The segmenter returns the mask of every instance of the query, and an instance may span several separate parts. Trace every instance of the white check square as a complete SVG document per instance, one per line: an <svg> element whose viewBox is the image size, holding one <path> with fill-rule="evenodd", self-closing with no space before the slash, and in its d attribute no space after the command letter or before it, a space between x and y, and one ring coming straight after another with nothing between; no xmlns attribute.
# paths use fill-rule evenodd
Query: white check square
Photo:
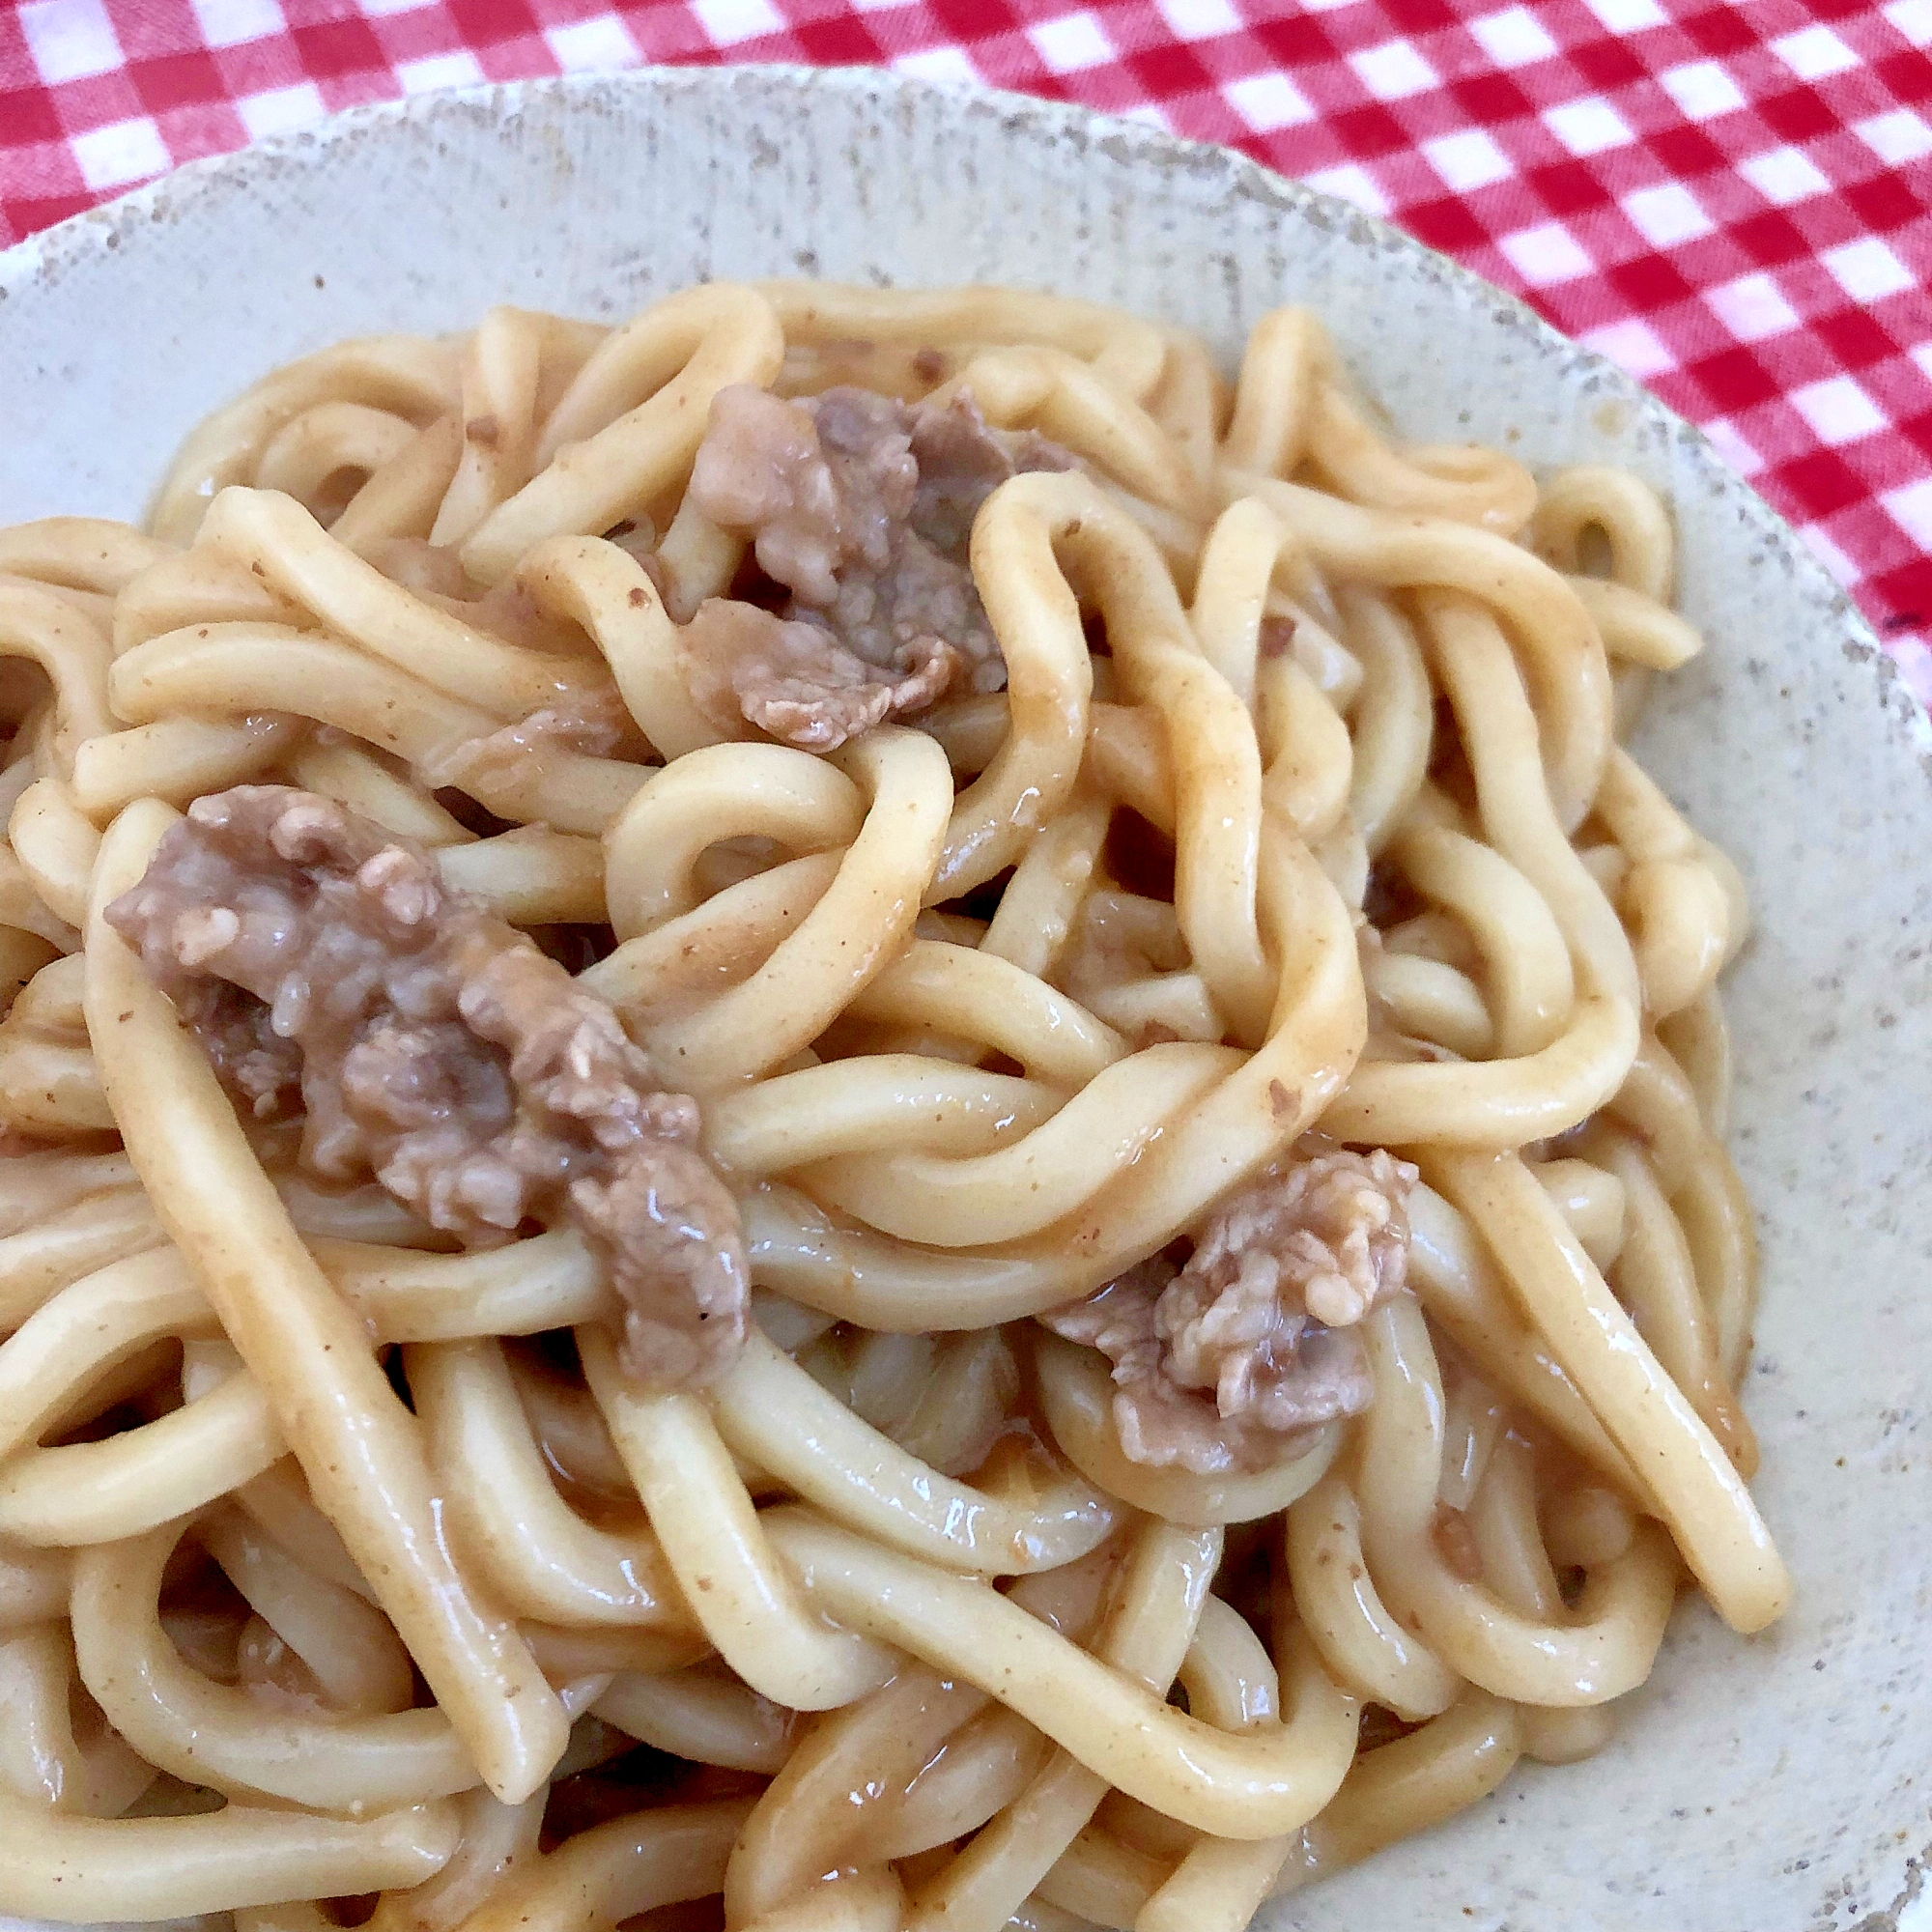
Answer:
<svg viewBox="0 0 1932 1932"><path fill-rule="evenodd" d="M1505 237L1497 242L1498 249L1531 286L1546 287L1587 274L1595 269L1594 261L1563 224L1550 222Z"/></svg>
<svg viewBox="0 0 1932 1932"><path fill-rule="evenodd" d="M1438 85L1438 75L1411 44L1404 41L1390 41L1348 55L1348 62L1367 91L1378 99L1387 101L1407 98Z"/></svg>
<svg viewBox="0 0 1932 1932"><path fill-rule="evenodd" d="M1468 31L1499 68L1510 69L1548 58L1557 52L1557 44L1533 14L1521 6L1512 6L1498 13L1468 22Z"/></svg>
<svg viewBox="0 0 1932 1932"><path fill-rule="evenodd" d="M1715 225L1688 186L1676 181L1630 193L1619 203L1628 217L1652 245L1661 249L1677 246L1714 232Z"/></svg>
<svg viewBox="0 0 1932 1932"><path fill-rule="evenodd" d="M120 188L167 171L172 161L152 118L138 117L96 128L74 137L70 144L84 182L91 190L101 191Z"/></svg>
<svg viewBox="0 0 1932 1932"><path fill-rule="evenodd" d="M724 47L784 30L785 20L769 0L692 0L692 13L714 46Z"/></svg>
<svg viewBox="0 0 1932 1932"><path fill-rule="evenodd" d="M1584 157L1631 143L1633 135L1627 125L1607 101L1593 99L1565 103L1546 110L1541 118L1558 141L1576 156Z"/></svg>
<svg viewBox="0 0 1932 1932"><path fill-rule="evenodd" d="M1797 328L1800 319L1771 275L1756 271L1706 292L1705 299L1723 326L1741 342L1754 342Z"/></svg>
<svg viewBox="0 0 1932 1932"><path fill-rule="evenodd" d="M51 86L114 71L123 65L122 50L101 0L25 0L16 8L16 18L42 80Z"/></svg>
<svg viewBox="0 0 1932 1932"><path fill-rule="evenodd" d="M1868 236L1823 252L1819 259L1840 287L1859 303L1869 304L1915 288L1914 275L1891 248L1878 237Z"/></svg>
<svg viewBox="0 0 1932 1932"><path fill-rule="evenodd" d="M1228 83L1223 92L1235 110L1253 131L1264 133L1285 127L1303 125L1316 119L1315 110L1285 74L1271 72L1250 76Z"/></svg>
<svg viewBox="0 0 1932 1932"><path fill-rule="evenodd" d="M1792 392L1788 401L1825 444L1834 447L1861 439L1886 427L1887 418L1853 377L1840 375L1805 385Z"/></svg>
<svg viewBox="0 0 1932 1932"><path fill-rule="evenodd" d="M1026 33L1044 65L1057 75L1074 72L1104 64L1116 58L1116 49L1094 14L1082 11L1030 26Z"/></svg>

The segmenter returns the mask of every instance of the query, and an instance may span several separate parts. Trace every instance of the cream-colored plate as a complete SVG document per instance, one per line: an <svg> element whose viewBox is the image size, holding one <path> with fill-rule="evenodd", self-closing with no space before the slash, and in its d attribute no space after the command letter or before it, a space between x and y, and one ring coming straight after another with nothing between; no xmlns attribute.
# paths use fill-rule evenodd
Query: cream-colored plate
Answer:
<svg viewBox="0 0 1932 1932"><path fill-rule="evenodd" d="M1407 1925L1580 1932L1894 1932L1932 1847L1932 738L1864 627L1799 540L1685 427L1602 360L1560 340L1518 303L1356 212L1222 153L1054 105L939 93L879 73L749 70L645 73L441 96L371 110L180 174L0 257L0 523L63 510L134 516L177 439L205 410L267 368L346 333L458 327L499 299L608 318L699 277L810 273L917 284L984 278L1081 293L1202 329L1230 357L1258 315L1286 299L1317 305L1370 386L1412 433L1501 442L1535 464L1600 459L1633 466L1667 493L1682 530L1684 604L1712 647L1654 703L1640 749L1682 806L1740 859L1759 911L1756 937L1730 980L1739 1073L1737 1153L1761 1215L1766 1284L1747 1400L1765 1450L1758 1493L1799 1582L1796 1609L1773 1634L1747 1644L1687 1607L1607 1753L1576 1769L1521 1769L1493 1800L1454 1824L1262 1917L1266 1928Z"/></svg>

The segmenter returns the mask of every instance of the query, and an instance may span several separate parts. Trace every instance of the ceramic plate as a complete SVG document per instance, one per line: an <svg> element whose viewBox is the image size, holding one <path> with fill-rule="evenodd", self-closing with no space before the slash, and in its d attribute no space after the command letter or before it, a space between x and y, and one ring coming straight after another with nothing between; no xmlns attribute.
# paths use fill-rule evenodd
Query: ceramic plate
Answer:
<svg viewBox="0 0 1932 1932"><path fill-rule="evenodd" d="M1406 432L1504 444L1535 466L1596 460L1631 466L1665 492L1682 531L1682 602L1712 646L1654 701L1638 750L1691 817L1739 858L1757 905L1757 934L1729 981L1738 1070L1736 1152L1761 1216L1765 1289L1747 1401L1765 1451L1757 1493L1798 1578L1796 1608L1772 1634L1745 1643L1689 1605L1605 1754L1574 1769L1522 1768L1492 1801L1262 1917L1267 1930L1396 1924L1570 1932L1884 1932L1905 1925L1932 1842L1932 737L1861 620L1789 529L1684 425L1601 359L1559 339L1520 304L1360 213L1227 154L1055 105L939 92L879 73L747 70L643 73L440 96L369 110L177 175L0 257L0 523L65 510L134 517L178 438L206 410L268 368L348 333L464 327L498 299L613 319L697 277L809 273L898 284L991 279L1082 294L1199 329L1231 359L1254 319L1282 301L1311 302Z"/></svg>

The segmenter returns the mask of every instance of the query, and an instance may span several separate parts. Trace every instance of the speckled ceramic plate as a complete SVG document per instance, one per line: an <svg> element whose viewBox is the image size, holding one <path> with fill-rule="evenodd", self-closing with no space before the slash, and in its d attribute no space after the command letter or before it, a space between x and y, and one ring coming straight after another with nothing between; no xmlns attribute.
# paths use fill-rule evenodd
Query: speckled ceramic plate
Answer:
<svg viewBox="0 0 1932 1932"><path fill-rule="evenodd" d="M180 174L0 257L0 523L63 510L134 516L179 435L209 407L270 366L350 332L455 327L499 299L613 318L699 276L807 273L913 283L986 278L1080 293L1199 328L1232 358L1249 323L1282 300L1311 301L1403 426L1427 438L1504 440L1534 464L1599 459L1632 466L1665 491L1681 526L1684 604L1713 647L1654 704L1640 750L1679 802L1742 862L1760 922L1730 984L1739 1077L1737 1153L1761 1215L1766 1282L1748 1401L1765 1451L1758 1492L1798 1580L1797 1607L1775 1633L1747 1644L1689 1606L1606 1754L1575 1769L1524 1768L1474 1813L1262 1917L1264 1927L1461 1926L1551 1932L1882 1932L1929 1922L1912 1909L1932 1839L1932 738L1855 612L1797 539L1693 433L1600 359L1560 340L1518 303L1362 214L1226 154L1054 105L940 93L878 73L749 70L648 73L440 96L368 111Z"/></svg>

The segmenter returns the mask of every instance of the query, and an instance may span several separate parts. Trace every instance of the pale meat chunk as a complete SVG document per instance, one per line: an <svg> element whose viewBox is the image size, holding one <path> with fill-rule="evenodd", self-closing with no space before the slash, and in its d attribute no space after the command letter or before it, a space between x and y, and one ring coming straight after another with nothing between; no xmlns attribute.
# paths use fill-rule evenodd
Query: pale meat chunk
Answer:
<svg viewBox="0 0 1932 1932"><path fill-rule="evenodd" d="M919 638L905 648L903 673L885 672L849 651L822 625L781 618L749 603L715 598L701 605L684 634L687 672L694 700L720 723L735 708L749 723L786 744L816 752L831 751L888 718L926 708L950 684L959 656L951 646L932 638Z"/></svg>
<svg viewBox="0 0 1932 1932"><path fill-rule="evenodd" d="M625 750L640 753L643 748L629 714L614 690L586 692L570 704L542 708L491 733L455 743L422 765L419 775L432 785L490 791L497 787L536 781L548 759L558 753L606 758Z"/></svg>
<svg viewBox="0 0 1932 1932"><path fill-rule="evenodd" d="M1408 1241L1406 1200L1417 1170L1379 1150L1367 1154L1333 1149L1272 1168L1224 1201L1201 1226L1193 1253L1181 1267L1158 1258L1142 1263L1089 1299L1040 1317L1056 1334L1101 1350L1113 1365L1115 1421L1123 1452L1132 1462L1211 1474L1261 1469L1283 1461L1310 1430L1366 1407L1373 1389L1354 1323L1405 1283Z"/></svg>
<svg viewBox="0 0 1932 1932"><path fill-rule="evenodd" d="M694 696L709 709L730 693L741 716L786 741L824 751L887 716L904 715L933 702L959 670L976 691L996 692L1006 684L1005 663L974 584L967 556L973 520L995 487L1019 471L1070 469L1074 458L1037 435L991 431L968 397L941 406L911 406L858 388L837 388L791 403L750 385L729 385L716 396L691 479L691 501L712 522L750 538L759 568L791 595L776 621L818 630L822 639L782 639L737 613L755 608L724 599L701 608L685 638L697 661ZM722 603L731 617L705 616Z"/></svg>
<svg viewBox="0 0 1932 1932"><path fill-rule="evenodd" d="M528 1223L574 1222L606 1264L624 1311L627 1366L647 1386L675 1386L711 1380L734 1359L746 1333L748 1278L736 1202L698 1151L698 1107L689 1096L666 1091L610 1009L525 938L465 895L447 890L423 853L326 799L280 786L244 786L200 800L164 837L143 879L106 913L203 1040L216 1070L249 1110L264 1118L300 1100L299 1167L324 1182L353 1182L370 1176L431 1225L479 1248L507 1241Z"/></svg>

